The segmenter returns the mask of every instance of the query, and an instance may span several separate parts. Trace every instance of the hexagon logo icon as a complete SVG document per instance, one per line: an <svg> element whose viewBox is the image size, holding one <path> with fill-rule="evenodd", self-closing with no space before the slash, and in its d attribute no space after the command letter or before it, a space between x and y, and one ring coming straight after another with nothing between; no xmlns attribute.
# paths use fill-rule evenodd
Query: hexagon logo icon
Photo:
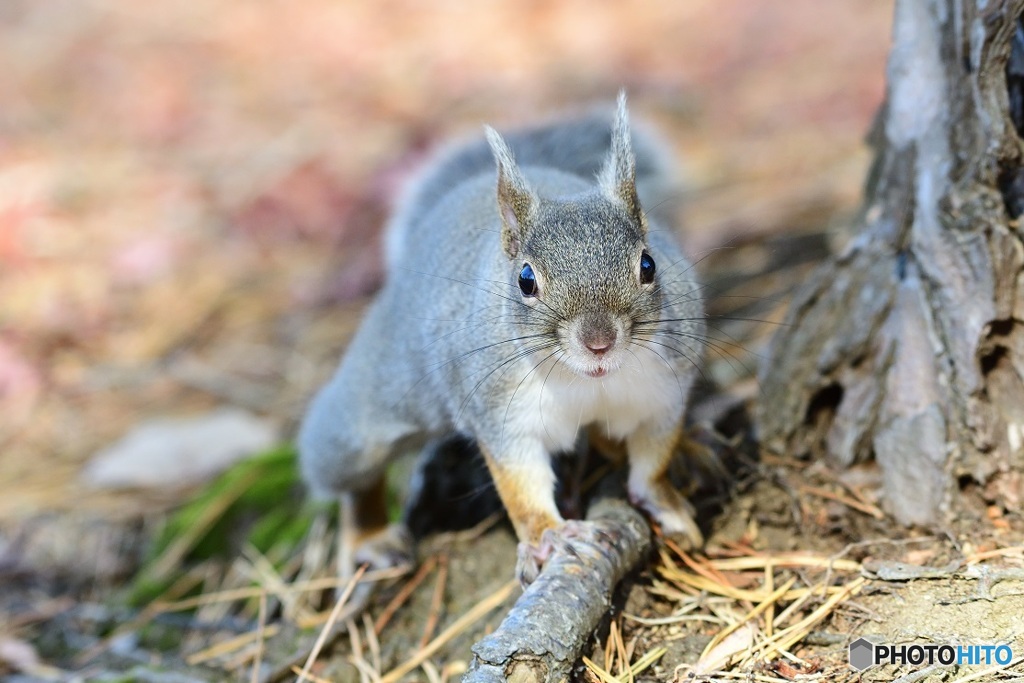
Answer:
<svg viewBox="0 0 1024 683"><path fill-rule="evenodd" d="M849 646L849 662L851 666L858 671L862 671L873 665L874 661L874 644L865 638L861 637L854 641Z"/></svg>

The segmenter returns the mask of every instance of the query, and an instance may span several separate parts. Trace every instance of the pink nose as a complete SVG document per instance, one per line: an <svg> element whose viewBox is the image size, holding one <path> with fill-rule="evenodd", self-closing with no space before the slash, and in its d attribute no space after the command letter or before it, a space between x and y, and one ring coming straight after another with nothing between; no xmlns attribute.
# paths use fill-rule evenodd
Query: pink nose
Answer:
<svg viewBox="0 0 1024 683"><path fill-rule="evenodd" d="M616 343L617 332L613 322L606 316L598 315L585 318L581 322L578 337L580 343L596 356L602 356L611 350Z"/></svg>

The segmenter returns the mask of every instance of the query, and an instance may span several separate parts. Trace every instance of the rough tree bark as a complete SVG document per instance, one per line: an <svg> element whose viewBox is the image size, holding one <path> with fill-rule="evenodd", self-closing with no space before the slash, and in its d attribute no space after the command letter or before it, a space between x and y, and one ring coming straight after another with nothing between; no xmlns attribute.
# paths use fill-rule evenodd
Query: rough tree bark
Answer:
<svg viewBox="0 0 1024 683"><path fill-rule="evenodd" d="M941 524L958 511L958 486L973 480L984 486L986 496L1013 509L1019 507L1024 459L1024 251L1018 218L1024 207L1024 164L1021 141L1024 86L1024 36L1019 23L1024 0L897 0L885 100L873 137L877 155L868 179L859 232L843 253L821 268L798 294L760 373L765 396L757 418L763 444L776 451L825 453L841 466L874 457L883 471L887 506L904 523Z"/></svg>
<svg viewBox="0 0 1024 683"><path fill-rule="evenodd" d="M557 683L567 680L604 615L608 612L615 587L647 554L651 546L651 530L643 516L624 500L624 491L607 486L600 498L591 505L587 515L588 523L556 550L537 579L529 586L497 629L473 646L474 657L462 683Z"/></svg>

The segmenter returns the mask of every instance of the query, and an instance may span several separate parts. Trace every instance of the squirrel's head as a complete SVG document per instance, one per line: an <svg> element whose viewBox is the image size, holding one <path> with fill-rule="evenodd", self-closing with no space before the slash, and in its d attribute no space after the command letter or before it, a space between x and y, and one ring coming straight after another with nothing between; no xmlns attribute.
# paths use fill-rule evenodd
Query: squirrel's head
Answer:
<svg viewBox="0 0 1024 683"><path fill-rule="evenodd" d="M635 325L659 309L656 257L647 242L647 223L637 195L634 158L625 95L620 93L608 156L591 191L569 197L549 198L539 196L527 183L504 140L490 127L486 132L498 167L497 202L502 223L501 243L509 262L509 280L516 288L513 299L519 299L513 319L524 328L524 334L549 334L557 342L555 357L581 376L602 377L619 368L628 353Z"/></svg>

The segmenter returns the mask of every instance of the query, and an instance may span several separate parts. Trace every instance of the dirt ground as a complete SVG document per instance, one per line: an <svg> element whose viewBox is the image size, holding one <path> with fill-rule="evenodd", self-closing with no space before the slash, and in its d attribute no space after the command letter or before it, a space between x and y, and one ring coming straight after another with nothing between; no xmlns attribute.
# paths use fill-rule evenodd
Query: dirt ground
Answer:
<svg viewBox="0 0 1024 683"><path fill-rule="evenodd" d="M720 297L710 303L722 326L732 343L707 359L708 389L692 411L695 438L713 446L729 469L731 487L706 486L699 499L709 538L706 554L690 558L665 548L626 585L580 679L895 680L915 667L876 667L858 675L846 665L846 647L856 634L884 643L1010 643L1013 666L940 669L916 680L1013 680L1024 677L1020 512L975 506L946 530L905 530L886 518L872 467L838 473L811 459L758 453L744 438L743 407L758 399L753 373L789 294L813 266L848 238L871 154L863 141L882 97L892 3L887 0L601 3L325 2L209 0L152 5L116 0L11 0L0 6L0 467L0 673L10 680L247 680L311 652L331 602L321 590L293 600L280 584L327 576L328 518L321 511L291 558L245 550L226 561L198 561L182 552L168 572L179 581L159 595L164 608L128 607L126 597L162 528L203 487L90 488L80 474L98 451L153 418L199 415L230 405L262 418L287 442L310 394L330 374L380 279L379 231L395 192L431 149L450 136L611 98L625 86L635 112L667 133L683 166L686 192L679 235ZM320 680L376 680L449 632L450 636L407 679L449 681L466 669L472 643L498 624L517 591L470 623L459 620L506 588L516 560L513 536L498 520L485 529L432 538L422 547L421 570L384 585L363 621L309 667ZM807 622L788 654L760 660L746 655L774 631ZM263 591L193 611L165 609L175 598L257 586ZM896 561L944 570L889 578ZM661 649L652 666L633 676L629 667ZM728 625L740 623L730 638L712 642ZM767 598L791 578L793 593Z"/></svg>

